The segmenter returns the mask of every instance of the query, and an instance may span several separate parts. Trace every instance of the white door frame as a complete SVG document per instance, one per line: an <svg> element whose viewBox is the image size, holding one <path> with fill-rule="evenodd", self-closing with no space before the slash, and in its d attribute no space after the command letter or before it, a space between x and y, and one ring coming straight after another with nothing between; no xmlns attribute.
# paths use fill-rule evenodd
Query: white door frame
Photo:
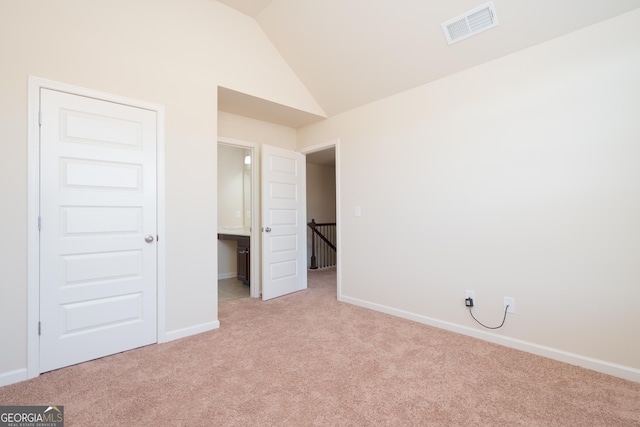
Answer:
<svg viewBox="0 0 640 427"><path fill-rule="evenodd" d="M301 153L306 155L314 152L326 150L327 149L333 147L335 151L336 188L336 244L337 252L336 257L337 266L336 271L337 279L337 297L338 301L342 301L341 283L342 269L342 261L341 240L342 242L341 233L342 227L340 226L341 210L340 183L340 140L339 138L308 147L305 147L299 150Z"/></svg>
<svg viewBox="0 0 640 427"><path fill-rule="evenodd" d="M164 111L164 107L160 105L96 91L76 86L35 77L29 75L28 100L28 186L27 241L28 247L27 268L27 375L29 379L40 375L40 356L38 327L40 303L39 291L40 285L40 271L39 264L40 248L38 224L40 192L40 160L39 155L40 133L39 124L40 90L44 88L150 110L156 112L157 122L157 227L158 231L157 252L157 343L166 342L166 282L165 267L166 263L165 200Z"/></svg>
<svg viewBox="0 0 640 427"><path fill-rule="evenodd" d="M222 137L217 138L218 143L248 149L252 149L253 158L251 171L252 175L251 182L251 200L252 208L250 246L250 296L253 298L260 298L261 294L261 245L260 220L261 216L260 193L260 181L259 183L260 171L260 144L252 142L230 138Z"/></svg>

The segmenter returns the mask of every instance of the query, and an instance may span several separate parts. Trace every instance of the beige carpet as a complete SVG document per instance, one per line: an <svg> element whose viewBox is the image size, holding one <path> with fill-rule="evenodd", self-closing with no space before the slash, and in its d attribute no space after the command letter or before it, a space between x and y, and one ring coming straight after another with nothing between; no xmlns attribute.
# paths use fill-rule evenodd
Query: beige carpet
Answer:
<svg viewBox="0 0 640 427"><path fill-rule="evenodd" d="M640 384L627 381L335 301L335 270L310 271L308 290L266 302L249 299L230 301L220 306L221 329L161 345L154 345L41 375L36 379L0 388L0 405L65 405L66 426L478 426L515 425L538 426L640 426Z"/></svg>

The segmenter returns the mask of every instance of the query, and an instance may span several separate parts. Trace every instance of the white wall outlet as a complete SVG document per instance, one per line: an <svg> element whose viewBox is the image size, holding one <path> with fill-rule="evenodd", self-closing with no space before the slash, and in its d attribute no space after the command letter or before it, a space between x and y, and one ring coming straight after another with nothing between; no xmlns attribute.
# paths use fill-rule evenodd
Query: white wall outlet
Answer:
<svg viewBox="0 0 640 427"><path fill-rule="evenodd" d="M507 312L510 313L515 313L515 298L509 297L504 297L504 304L503 309L507 307L508 305Z"/></svg>
<svg viewBox="0 0 640 427"><path fill-rule="evenodd" d="M475 292L474 291L466 290L465 291L465 301L468 297L469 298L473 299L474 303L475 306L476 304Z"/></svg>
<svg viewBox="0 0 640 427"><path fill-rule="evenodd" d="M241 218L241 211L239 210L237 210L235 214L236 219L237 218Z"/></svg>

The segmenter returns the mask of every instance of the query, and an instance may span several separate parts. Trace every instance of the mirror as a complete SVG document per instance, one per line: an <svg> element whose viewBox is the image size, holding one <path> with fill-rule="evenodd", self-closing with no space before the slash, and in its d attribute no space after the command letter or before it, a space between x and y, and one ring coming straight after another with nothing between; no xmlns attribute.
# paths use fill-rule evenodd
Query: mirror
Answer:
<svg viewBox="0 0 640 427"><path fill-rule="evenodd" d="M253 156L252 149L244 149L244 157L243 161L244 165L243 182L243 203L244 227L250 230L252 223L252 196L251 192L252 182L252 174Z"/></svg>
<svg viewBox="0 0 640 427"><path fill-rule="evenodd" d="M242 147L218 143L218 227L226 232L249 235L251 231L252 213L252 196L251 191L252 185L253 149Z"/></svg>

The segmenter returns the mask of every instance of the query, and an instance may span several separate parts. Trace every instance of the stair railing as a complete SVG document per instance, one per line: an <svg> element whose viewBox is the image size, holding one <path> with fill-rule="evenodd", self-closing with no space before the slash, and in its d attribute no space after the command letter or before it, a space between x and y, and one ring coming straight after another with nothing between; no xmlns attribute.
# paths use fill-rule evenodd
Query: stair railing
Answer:
<svg viewBox="0 0 640 427"><path fill-rule="evenodd" d="M311 244L311 252L310 269L315 269L333 266L336 266L336 247L334 242L336 242L336 223L316 223L314 218L308 225L311 230L312 241Z"/></svg>

